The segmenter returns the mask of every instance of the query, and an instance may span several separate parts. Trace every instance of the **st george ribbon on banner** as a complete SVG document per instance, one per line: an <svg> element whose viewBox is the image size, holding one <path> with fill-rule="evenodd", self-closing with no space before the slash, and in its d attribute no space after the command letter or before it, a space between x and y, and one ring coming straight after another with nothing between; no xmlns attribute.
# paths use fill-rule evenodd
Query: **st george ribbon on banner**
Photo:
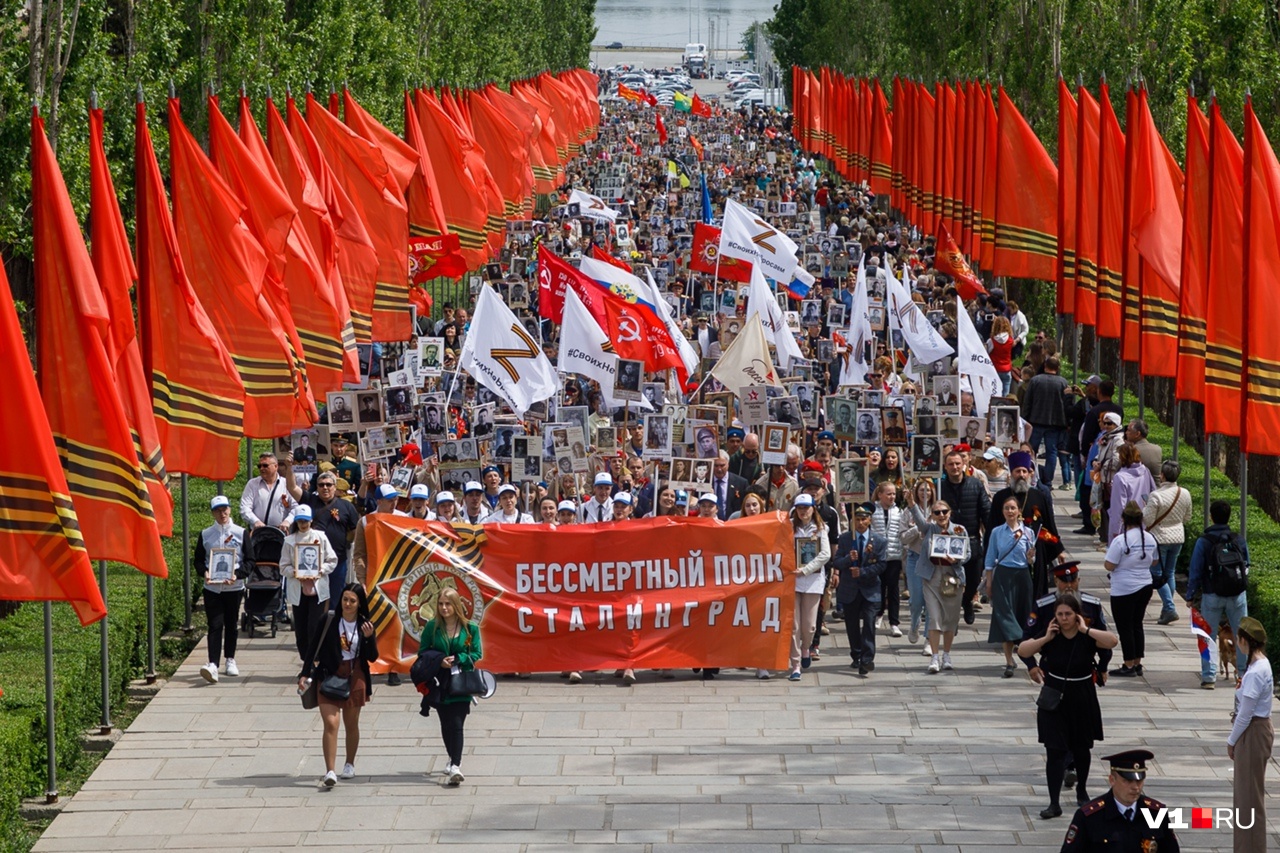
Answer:
<svg viewBox="0 0 1280 853"><path fill-rule="evenodd" d="M944 340L910 296L905 286L896 277L890 267L886 266L885 270L889 303L891 328L900 329L907 345L919 365L928 364L953 354L955 350Z"/></svg>
<svg viewBox="0 0 1280 853"><path fill-rule="evenodd" d="M520 417L534 403L550 398L558 389L556 374L541 347L491 287L482 287L473 318L471 328L463 347L459 362L462 369L503 399Z"/></svg>
<svg viewBox="0 0 1280 853"><path fill-rule="evenodd" d="M796 256L797 246L787 235L777 230L747 208L731 199L726 199L719 251L724 256L737 258L755 263L766 277L783 282L790 282L793 278L800 277L811 285L813 281L812 277L800 267Z"/></svg>
<svg viewBox="0 0 1280 853"><path fill-rule="evenodd" d="M579 204L580 215L595 219L605 220L611 223L615 222L618 215L618 212L609 207L603 199L579 189L573 189L568 199L568 204Z"/></svg>
<svg viewBox="0 0 1280 853"><path fill-rule="evenodd" d="M786 666L794 615L795 544L792 529L780 512L729 522L668 517L642 520L624 526L582 525L554 530L546 525L451 525L383 514L371 515L368 529L370 609L381 655L372 672L407 672L416 655L422 627L433 617L440 590L455 588L467 602L484 638L484 665L494 671L539 671L746 666L776 669Z"/></svg>
<svg viewBox="0 0 1280 853"><path fill-rule="evenodd" d="M618 358L609 337L596 322L573 289L569 288L564 292L565 300L560 339L558 369L564 373L577 373L599 382L601 392L607 399L613 396L617 372Z"/></svg>

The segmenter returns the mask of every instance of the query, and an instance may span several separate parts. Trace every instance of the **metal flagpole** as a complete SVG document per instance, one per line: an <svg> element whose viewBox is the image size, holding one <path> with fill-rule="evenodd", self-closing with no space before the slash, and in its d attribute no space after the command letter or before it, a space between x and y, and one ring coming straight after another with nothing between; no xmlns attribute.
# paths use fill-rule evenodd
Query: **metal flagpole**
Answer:
<svg viewBox="0 0 1280 853"><path fill-rule="evenodd" d="M1138 417L1143 419L1145 412L1145 402L1144 397L1145 383L1144 376L1139 368L1138 373L1137 393L1138 399Z"/></svg>
<svg viewBox="0 0 1280 853"><path fill-rule="evenodd" d="M1175 394L1173 410L1172 431L1172 461L1178 462L1178 455L1180 439L1181 401L1178 400Z"/></svg>
<svg viewBox="0 0 1280 853"><path fill-rule="evenodd" d="M148 574L146 581L147 656L145 678L146 684L153 684L157 681L156 666L156 635L155 612L154 578Z"/></svg>
<svg viewBox="0 0 1280 853"><path fill-rule="evenodd" d="M45 704L46 726L47 770L45 798L46 804L58 803L59 797L57 786L55 712L54 694L52 604L47 601L43 604L45 669Z"/></svg>
<svg viewBox="0 0 1280 853"><path fill-rule="evenodd" d="M100 643L101 697L101 717L99 733L103 735L110 734L112 727L110 712L110 678L108 636L108 616L104 615L99 621ZM100 592L105 603L107 599L108 585L106 560L99 560L99 576Z"/></svg>
<svg viewBox="0 0 1280 853"><path fill-rule="evenodd" d="M188 474L181 475L181 508L184 615L183 632L189 632L193 631L192 620L192 579L190 559L189 532Z"/></svg>

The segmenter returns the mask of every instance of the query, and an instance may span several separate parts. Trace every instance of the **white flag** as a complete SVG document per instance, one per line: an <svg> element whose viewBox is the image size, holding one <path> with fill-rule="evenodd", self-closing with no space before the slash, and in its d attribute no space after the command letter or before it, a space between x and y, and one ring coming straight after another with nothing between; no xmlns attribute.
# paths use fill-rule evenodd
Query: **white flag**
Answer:
<svg viewBox="0 0 1280 853"><path fill-rule="evenodd" d="M954 354L954 350L940 335L910 296L904 284L896 278L891 268L885 267L891 329L896 328L900 330L907 345L920 365L925 365Z"/></svg>
<svg viewBox="0 0 1280 853"><path fill-rule="evenodd" d="M558 369L564 373L577 373L597 381L604 397L611 398L614 391L618 359L608 335L603 331L582 302L573 288L566 288L559 350Z"/></svg>
<svg viewBox="0 0 1280 853"><path fill-rule="evenodd" d="M775 295L766 282L758 264L753 264L747 311L748 318L758 315L766 340L775 345L779 364L784 371L788 370L793 359L802 359L803 355L792 333L786 324L784 315L776 300Z"/></svg>
<svg viewBox="0 0 1280 853"><path fill-rule="evenodd" d="M770 356L764 330L758 314L753 314L746 322L741 331L709 372L728 388L734 389L752 385L770 385L782 388Z"/></svg>
<svg viewBox="0 0 1280 853"><path fill-rule="evenodd" d="M648 291L648 297L655 307L660 318L666 327L675 345L688 374L692 375L698 372L700 360L690 341L683 334L671 311L671 307L659 293L648 267L646 267L646 274Z"/></svg>
<svg viewBox="0 0 1280 853"><path fill-rule="evenodd" d="M729 198L725 203L725 211L719 249L725 256L750 261L755 265L763 267L762 273L767 277L788 284L796 277L799 264L796 256L797 246L790 238L767 223L761 217L737 202ZM802 278L808 277L808 273L801 270Z"/></svg>
<svg viewBox="0 0 1280 853"><path fill-rule="evenodd" d="M875 339L869 316L869 302L864 255L859 261L849 320L848 342L849 352L842 360L841 374L839 381L839 385L866 385L866 376L871 369L867 354Z"/></svg>
<svg viewBox="0 0 1280 853"><path fill-rule="evenodd" d="M485 285L481 290L460 357L460 367L479 382L499 396L521 417L533 403L548 399L556 393L558 386L556 373L539 344L528 332L490 285Z"/></svg>
<svg viewBox="0 0 1280 853"><path fill-rule="evenodd" d="M603 199L579 189L573 189L568 200L569 204L578 204L580 208L580 215L597 219L603 219L613 223L618 216L618 212L609 207Z"/></svg>
<svg viewBox="0 0 1280 853"><path fill-rule="evenodd" d="M985 417L988 411L990 398L1002 389L1002 383L983 343L961 299L957 295L957 316L959 355L959 374L963 377L967 376L978 416Z"/></svg>

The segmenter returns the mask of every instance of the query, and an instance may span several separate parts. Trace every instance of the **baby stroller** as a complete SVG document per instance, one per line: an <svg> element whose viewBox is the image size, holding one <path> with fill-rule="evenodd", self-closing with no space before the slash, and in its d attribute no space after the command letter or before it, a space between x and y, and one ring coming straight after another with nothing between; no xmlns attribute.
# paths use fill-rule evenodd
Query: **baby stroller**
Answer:
<svg viewBox="0 0 1280 853"><path fill-rule="evenodd" d="M270 627L270 637L276 637L278 629L277 618L282 602L282 575L279 567L285 536L278 528L264 526L253 531L246 538L242 562L247 570L246 581L246 599L241 629L253 638L255 626Z"/></svg>

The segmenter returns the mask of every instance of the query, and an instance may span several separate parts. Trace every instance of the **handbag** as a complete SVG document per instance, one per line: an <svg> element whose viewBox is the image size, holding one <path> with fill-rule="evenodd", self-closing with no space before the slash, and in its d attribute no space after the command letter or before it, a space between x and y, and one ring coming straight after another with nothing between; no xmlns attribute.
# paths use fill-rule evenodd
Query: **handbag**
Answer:
<svg viewBox="0 0 1280 853"><path fill-rule="evenodd" d="M485 694L487 690L487 686L483 677L483 670L470 670L451 674L448 683L447 693L452 696L473 696Z"/></svg>
<svg viewBox="0 0 1280 853"><path fill-rule="evenodd" d="M308 685L300 694L302 707L307 710L312 710L318 707L318 697L319 683L312 678ZM318 660L320 644L330 625L335 612L330 609L322 630L316 640L314 652L310 657L312 662L311 666L313 671L318 665Z"/></svg>
<svg viewBox="0 0 1280 853"><path fill-rule="evenodd" d="M1061 703L1063 696L1063 691L1052 687L1047 684L1042 685L1036 700L1037 707L1046 711L1055 711Z"/></svg>
<svg viewBox="0 0 1280 853"><path fill-rule="evenodd" d="M334 674L326 677L320 685L319 692L327 698L339 702L347 700L350 696L351 690L351 676L339 676Z"/></svg>
<svg viewBox="0 0 1280 853"><path fill-rule="evenodd" d="M940 592L942 596L951 597L957 595L963 587L963 583L959 577L952 573L948 573L942 578L940 586Z"/></svg>

